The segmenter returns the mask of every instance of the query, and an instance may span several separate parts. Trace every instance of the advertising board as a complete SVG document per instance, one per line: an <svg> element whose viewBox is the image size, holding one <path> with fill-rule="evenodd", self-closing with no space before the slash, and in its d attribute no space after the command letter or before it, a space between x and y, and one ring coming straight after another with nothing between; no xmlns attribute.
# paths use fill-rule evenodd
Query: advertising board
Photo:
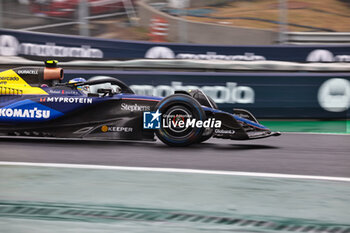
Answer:
<svg viewBox="0 0 350 233"><path fill-rule="evenodd" d="M289 118L342 119L349 118L350 114L350 73L228 73L206 72L188 72L118 71L108 70L110 71L93 70L89 71L77 70L66 70L65 81L78 77L83 77L87 79L98 76L102 76L118 78L128 84L138 95L166 96L173 94L175 90L187 90L200 89L210 96L218 105L220 109L231 112L233 108L242 108L250 110L259 118Z"/></svg>
<svg viewBox="0 0 350 233"><path fill-rule="evenodd" d="M0 32L0 56L20 56L38 60L47 59L59 59L66 58L63 60L92 59L119 59L123 60L132 59L150 58L157 59L167 58L197 60L214 60L237 61L281 61L304 62L350 62L350 45L316 46L279 45L273 46L241 46L203 45L168 43L158 43L139 41L113 40L94 38L86 38L82 37L19 31L2 29Z"/></svg>

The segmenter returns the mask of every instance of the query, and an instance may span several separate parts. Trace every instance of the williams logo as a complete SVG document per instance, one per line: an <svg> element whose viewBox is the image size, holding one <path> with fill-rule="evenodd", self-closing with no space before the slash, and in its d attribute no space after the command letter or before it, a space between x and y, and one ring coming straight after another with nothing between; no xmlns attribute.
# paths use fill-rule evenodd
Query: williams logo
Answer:
<svg viewBox="0 0 350 233"><path fill-rule="evenodd" d="M156 112L144 112L143 115L143 128L146 129L160 129L161 122L160 119L161 114L158 109Z"/></svg>

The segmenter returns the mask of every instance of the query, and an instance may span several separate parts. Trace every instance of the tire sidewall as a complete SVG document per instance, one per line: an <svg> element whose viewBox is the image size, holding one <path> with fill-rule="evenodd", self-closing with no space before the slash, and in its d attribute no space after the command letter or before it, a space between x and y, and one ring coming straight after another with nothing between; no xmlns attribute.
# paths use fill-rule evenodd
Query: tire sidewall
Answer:
<svg viewBox="0 0 350 233"><path fill-rule="evenodd" d="M170 110L176 110L183 111L187 110L194 119L204 121L206 118L205 114L201 106L198 101L191 97L187 95L181 94L176 94L167 97L160 102L156 107L162 114L162 120L166 112L167 113ZM168 145L173 146L186 146L197 142L201 139L204 129L203 127L198 128L196 127L192 128L189 133L180 137L175 136L173 131L172 133L170 128L163 128L163 125L161 125L161 128L156 131L156 135L160 140Z"/></svg>

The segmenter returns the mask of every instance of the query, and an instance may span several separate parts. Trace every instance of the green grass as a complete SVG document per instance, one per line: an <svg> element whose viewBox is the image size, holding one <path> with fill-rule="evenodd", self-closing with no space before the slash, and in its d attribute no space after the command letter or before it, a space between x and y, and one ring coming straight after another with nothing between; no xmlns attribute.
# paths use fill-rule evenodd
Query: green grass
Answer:
<svg viewBox="0 0 350 233"><path fill-rule="evenodd" d="M260 122L260 123L269 128L273 131L290 132L300 132L321 133L329 133L350 134L350 120L328 121L306 120L264 120Z"/></svg>

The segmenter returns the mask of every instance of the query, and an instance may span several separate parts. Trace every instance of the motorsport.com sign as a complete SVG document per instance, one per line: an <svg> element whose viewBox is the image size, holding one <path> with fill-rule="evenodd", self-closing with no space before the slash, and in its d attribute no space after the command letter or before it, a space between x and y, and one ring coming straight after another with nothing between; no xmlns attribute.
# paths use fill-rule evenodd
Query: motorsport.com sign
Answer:
<svg viewBox="0 0 350 233"><path fill-rule="evenodd" d="M55 43L47 42L46 44L28 43L20 43L17 38L11 35L0 35L0 56L8 56L27 55L31 56L52 57L66 57L89 58L103 58L103 53L101 49L93 48L89 45L81 45L81 47L69 47L56 45Z"/></svg>
<svg viewBox="0 0 350 233"><path fill-rule="evenodd" d="M156 46L149 49L145 54L145 58L158 59L177 59L200 60L215 60L238 61L261 61L270 60L266 56L260 55L250 52L246 52L243 54L237 55L233 55L219 54L216 52L208 51L205 53L176 53L171 49L167 47L161 46ZM350 54L345 54L335 55L330 51L326 49L314 49L306 56L304 61L309 62L350 62ZM273 50L273 48L270 49Z"/></svg>
<svg viewBox="0 0 350 233"><path fill-rule="evenodd" d="M114 59L119 59L123 60L148 58L153 59L211 60L242 61L280 61L303 62L350 62L350 45L313 45L301 46L293 45L289 46L279 45L244 46L238 45L197 45L189 44L141 42L122 40L115 40L86 38L74 36L67 36L41 33L25 32L1 29L0 32L0 56L26 56L67 58Z"/></svg>

